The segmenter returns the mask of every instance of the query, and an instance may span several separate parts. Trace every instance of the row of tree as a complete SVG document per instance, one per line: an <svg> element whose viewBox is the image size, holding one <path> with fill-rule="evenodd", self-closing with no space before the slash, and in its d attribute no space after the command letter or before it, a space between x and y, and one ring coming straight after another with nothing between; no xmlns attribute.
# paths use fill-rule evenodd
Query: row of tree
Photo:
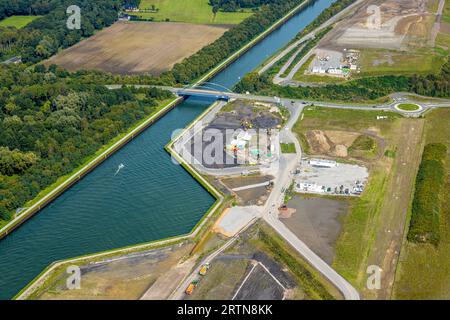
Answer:
<svg viewBox="0 0 450 320"><path fill-rule="evenodd" d="M255 9L263 5L270 4L275 2L278 0L209 0L209 4L213 7L214 12L220 11L227 12L235 12L245 8L250 8Z"/></svg>
<svg viewBox="0 0 450 320"><path fill-rule="evenodd" d="M172 97L171 93L154 88L108 90L102 85L81 83L82 78L76 78L53 66L48 69L41 66L32 70L16 65L0 65L0 220L7 221L15 211L60 177L71 172L116 136L126 131L138 121L155 112L162 101Z"/></svg>
<svg viewBox="0 0 450 320"><path fill-rule="evenodd" d="M441 203L440 199L445 180L445 160L447 156L447 147L442 144L429 144L425 146L416 180L416 184L414 197L412 205L412 212L410 225L407 240L414 242L438 244L440 239L440 223Z"/></svg>
<svg viewBox="0 0 450 320"><path fill-rule="evenodd" d="M343 84L334 84L318 87L296 87L273 85L270 77L266 74L260 75L256 73L247 74L234 88L237 92L245 92L247 91L271 96L276 95L289 98L304 99L348 101L354 101L375 100L396 92L413 92L421 95L446 98L450 98L450 62L447 62L443 67L440 73L435 75L421 76L384 76L363 78L347 82Z"/></svg>

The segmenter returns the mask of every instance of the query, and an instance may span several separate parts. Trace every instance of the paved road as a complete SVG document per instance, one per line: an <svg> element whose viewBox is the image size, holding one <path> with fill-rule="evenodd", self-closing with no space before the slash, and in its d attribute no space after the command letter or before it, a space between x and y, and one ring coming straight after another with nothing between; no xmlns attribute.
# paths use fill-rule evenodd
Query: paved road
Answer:
<svg viewBox="0 0 450 320"><path fill-rule="evenodd" d="M314 38L317 33L328 27L336 22L357 5L367 0L359 0L357 1L340 12L311 32L300 39L291 44L278 55L272 59L269 63L261 68L258 72L260 74L264 73L280 60L304 42L313 38ZM292 58L285 64L286 68L291 64L297 54L294 54ZM286 70L278 74L278 76ZM296 51L298 52L300 49Z"/></svg>
<svg viewBox="0 0 450 320"><path fill-rule="evenodd" d="M297 153L295 154L284 154L280 160L280 173L277 178L273 189L266 203L263 214L263 219L270 225L296 250L303 256L306 261L327 278L344 296L346 300L359 300L359 294L356 289L341 276L309 248L278 219L278 209L283 202L284 196L283 189L287 189L290 185L294 177L293 172L299 164L302 156L302 152L300 144L291 129L297 121L304 107L298 104L294 104L289 107L291 113L291 117L286 126L289 130L282 130L283 137L283 141L290 141L295 144Z"/></svg>
<svg viewBox="0 0 450 320"><path fill-rule="evenodd" d="M440 30L441 26L443 10L445 6L445 0L440 0L438 7L438 10L436 14L436 20L432 29L431 36L431 40L432 42L431 47L434 47L436 43L436 39Z"/></svg>
<svg viewBox="0 0 450 320"><path fill-rule="evenodd" d="M344 104L311 100L289 99L285 98L262 96L250 94L242 94L231 92L216 91L204 89L163 87L160 87L176 94L190 95L206 95L218 98L225 95L232 99L253 100L275 103L282 103L286 106L291 104L291 102L298 103L302 103L305 105L313 105L323 107L346 109L368 110L389 111L400 113L409 116L418 116L430 109L442 107L450 107L450 100L442 99L431 99L434 101L442 101L440 102L423 102L411 101L410 96L414 96L414 94L405 92L394 93L390 96L393 100L393 102L386 104L374 105L356 104ZM418 104L421 108L420 110L411 112L403 111L396 108L399 103L413 103Z"/></svg>
<svg viewBox="0 0 450 320"><path fill-rule="evenodd" d="M232 189L232 191L236 191L234 192L241 191L251 189L262 187L268 186L270 183L270 181L267 181L262 183L250 185L239 187Z"/></svg>

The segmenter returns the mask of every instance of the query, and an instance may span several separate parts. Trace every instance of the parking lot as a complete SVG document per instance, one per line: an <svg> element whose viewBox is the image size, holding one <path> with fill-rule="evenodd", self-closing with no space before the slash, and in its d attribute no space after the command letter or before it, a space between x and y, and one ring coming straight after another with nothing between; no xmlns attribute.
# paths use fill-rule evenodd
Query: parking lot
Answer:
<svg viewBox="0 0 450 320"><path fill-rule="evenodd" d="M367 168L362 166L342 163L336 163L336 166L324 167L312 165L309 160L303 160L295 180L295 191L299 193L327 194L336 195L358 196L362 193L366 184L369 174Z"/></svg>

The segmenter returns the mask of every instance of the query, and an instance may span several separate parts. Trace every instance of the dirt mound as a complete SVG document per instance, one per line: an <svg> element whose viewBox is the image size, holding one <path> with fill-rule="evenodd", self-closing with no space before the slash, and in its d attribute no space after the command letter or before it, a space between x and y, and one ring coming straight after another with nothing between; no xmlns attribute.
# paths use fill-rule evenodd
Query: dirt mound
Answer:
<svg viewBox="0 0 450 320"><path fill-rule="evenodd" d="M336 145L334 149L331 154L334 156L346 158L345 157L349 156L348 155L348 150L346 146L344 145Z"/></svg>
<svg viewBox="0 0 450 320"><path fill-rule="evenodd" d="M350 147L360 134L356 132L336 131L331 130L328 130L324 131L325 134L332 143L336 145L342 145L346 147Z"/></svg>
<svg viewBox="0 0 450 320"><path fill-rule="evenodd" d="M326 136L323 131L319 130L312 130L314 131L310 131L306 134L309 144L314 151L314 152L321 153L326 153L330 151L331 147Z"/></svg>
<svg viewBox="0 0 450 320"><path fill-rule="evenodd" d="M367 153L375 148L379 148L378 156L384 152L384 142L377 134L379 130L376 128L369 128L362 133L358 132L331 130L313 130L306 132L306 137L311 150L311 154L343 158L368 158L372 159L377 155L368 155ZM363 148L366 153L354 152L361 147L355 148L363 142ZM364 146L369 142L371 142L369 147Z"/></svg>

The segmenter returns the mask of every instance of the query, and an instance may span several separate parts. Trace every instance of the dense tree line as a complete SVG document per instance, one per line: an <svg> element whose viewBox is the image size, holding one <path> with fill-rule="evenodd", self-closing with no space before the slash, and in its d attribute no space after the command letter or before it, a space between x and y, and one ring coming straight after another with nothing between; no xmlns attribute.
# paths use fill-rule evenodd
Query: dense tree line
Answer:
<svg viewBox="0 0 450 320"><path fill-rule="evenodd" d="M245 8L257 8L263 5L269 4L278 1L276 0L210 0L209 3L213 8L214 12L220 11L229 12L235 12Z"/></svg>
<svg viewBox="0 0 450 320"><path fill-rule="evenodd" d="M436 75L420 76L383 76L358 79L341 84L334 84L318 87L285 87L273 84L271 79L267 74L259 75L256 73L251 73L245 76L235 87L236 92L248 92L270 95L277 95L289 98L327 100L352 101L375 100L386 96L395 92L413 92L422 95L446 98L450 98L450 62L447 62L443 67L440 73Z"/></svg>
<svg viewBox="0 0 450 320"><path fill-rule="evenodd" d="M60 177L71 172L113 138L129 129L133 124L156 111L161 101L172 97L169 92L153 88L108 90L103 85L85 84L63 70L53 66L48 69L41 66L32 71L16 65L0 65L0 222L9 220L14 211L36 196L39 192L56 181Z"/></svg>
<svg viewBox="0 0 450 320"><path fill-rule="evenodd" d="M0 18L16 14L38 14L44 16L35 20L25 27L19 30L12 28L0 28L0 60L16 55L20 55L24 62L29 62L34 63L40 61L49 57L62 48L66 48L78 42L83 38L93 35L95 30L99 30L112 24L117 20L119 10L125 4L139 2L135 0L98 0L94 1L88 0L26 0L12 1L0 0ZM66 10L71 5L78 5L81 10L81 30L69 30L66 25L68 16Z"/></svg>
<svg viewBox="0 0 450 320"><path fill-rule="evenodd" d="M45 15L57 6L58 0L0 0L0 20L13 15Z"/></svg>
<svg viewBox="0 0 450 320"><path fill-rule="evenodd" d="M408 240L414 242L438 244L440 239L440 221L441 203L440 199L445 179L445 160L447 156L447 147L442 144L428 144L425 147L416 180L416 185L414 197L412 205L412 214L408 236Z"/></svg>

